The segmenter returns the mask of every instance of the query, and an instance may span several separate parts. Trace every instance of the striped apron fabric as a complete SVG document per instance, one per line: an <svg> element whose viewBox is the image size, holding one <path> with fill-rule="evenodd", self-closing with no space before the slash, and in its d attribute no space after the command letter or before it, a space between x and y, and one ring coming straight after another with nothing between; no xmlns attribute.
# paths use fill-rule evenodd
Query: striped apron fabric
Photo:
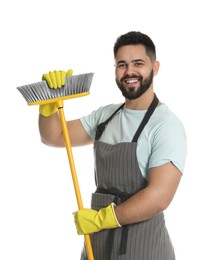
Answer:
<svg viewBox="0 0 203 260"><path fill-rule="evenodd" d="M95 164L95 177L97 188L96 192L92 194L92 198L91 205L92 209L98 210L109 205L110 203L114 202L118 204L120 203L147 186L147 182L140 172L136 154L137 140L144 127L147 123L158 103L158 100L155 95L154 100L146 113L144 118L139 127L131 143L129 142L120 143L113 145L99 141L99 138L105 129L105 125L109 122L118 111L117 111L108 119L102 124L102 131L98 134L94 144ZM164 214L160 213L148 220L114 229L104 230L90 235L95 260L175 260L174 250L165 225ZM88 258L84 245L81 256L81 260L87 260Z"/></svg>

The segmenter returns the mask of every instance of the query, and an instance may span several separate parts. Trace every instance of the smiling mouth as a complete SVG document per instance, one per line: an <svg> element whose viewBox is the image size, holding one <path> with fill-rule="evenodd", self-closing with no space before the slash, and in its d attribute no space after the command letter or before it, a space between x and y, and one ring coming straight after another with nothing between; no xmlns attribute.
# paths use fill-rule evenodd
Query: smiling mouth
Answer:
<svg viewBox="0 0 203 260"><path fill-rule="evenodd" d="M139 82L139 80L137 79L126 79L123 81L127 84L133 84Z"/></svg>

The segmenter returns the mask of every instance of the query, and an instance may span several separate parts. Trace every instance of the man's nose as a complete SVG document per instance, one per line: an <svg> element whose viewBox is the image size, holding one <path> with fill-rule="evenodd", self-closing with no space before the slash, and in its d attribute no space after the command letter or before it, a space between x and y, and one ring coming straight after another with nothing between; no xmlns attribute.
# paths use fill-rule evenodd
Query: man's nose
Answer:
<svg viewBox="0 0 203 260"><path fill-rule="evenodd" d="M134 73L135 73L135 68L132 64L128 64L126 67L126 69L125 74L130 75Z"/></svg>

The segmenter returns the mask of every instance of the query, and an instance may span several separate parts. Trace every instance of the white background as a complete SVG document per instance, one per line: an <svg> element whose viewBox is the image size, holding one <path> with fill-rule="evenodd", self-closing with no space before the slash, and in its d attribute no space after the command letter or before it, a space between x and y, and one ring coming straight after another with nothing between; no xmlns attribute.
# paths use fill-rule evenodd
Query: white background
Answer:
<svg viewBox="0 0 203 260"><path fill-rule="evenodd" d="M166 221L176 252L177 260L203 259L202 244L203 219L202 206L203 191L202 186L202 135L203 131L202 120L202 69L203 51L202 26L203 22L201 4L200 0L141 1L121 0L98 1L94 0L52 1L7 0L0 3L0 53L1 117L0 136L1 140L0 179L0 260L20 260L56 260L79 259L83 238L76 235L72 214L77 208L68 162L65 149L50 148L40 142L38 130L38 106L29 107L15 87L40 81L42 74L51 70L72 68L75 74L90 72L95 73L89 96L65 102L66 120L87 114L101 105L122 102L123 99L114 81L113 44L119 35L132 30L139 30L149 35L156 44L157 57L161 64L159 73L155 79L155 91L162 102L166 103L181 119L185 126L188 138L188 154L184 176L173 202L166 212ZM94 190L93 155L92 147L73 148L73 150L84 206L89 208L90 196Z"/></svg>

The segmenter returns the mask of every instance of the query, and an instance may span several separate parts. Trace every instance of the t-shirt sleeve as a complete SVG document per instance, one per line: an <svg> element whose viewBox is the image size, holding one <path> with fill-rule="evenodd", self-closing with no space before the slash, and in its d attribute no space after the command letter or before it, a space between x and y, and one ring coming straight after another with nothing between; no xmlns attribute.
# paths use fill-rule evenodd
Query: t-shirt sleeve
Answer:
<svg viewBox="0 0 203 260"><path fill-rule="evenodd" d="M187 152L186 135L184 127L181 122L177 120L177 121L173 122L169 122L162 125L156 132L152 141L152 145L151 156L150 156L148 168L157 167L155 166L160 166L168 162L172 162L183 174Z"/></svg>
<svg viewBox="0 0 203 260"><path fill-rule="evenodd" d="M85 117L80 118L80 120L85 130L90 137L94 140L95 140L96 129L97 123L98 125L96 117L95 118L94 113L91 114L87 116L83 116Z"/></svg>

